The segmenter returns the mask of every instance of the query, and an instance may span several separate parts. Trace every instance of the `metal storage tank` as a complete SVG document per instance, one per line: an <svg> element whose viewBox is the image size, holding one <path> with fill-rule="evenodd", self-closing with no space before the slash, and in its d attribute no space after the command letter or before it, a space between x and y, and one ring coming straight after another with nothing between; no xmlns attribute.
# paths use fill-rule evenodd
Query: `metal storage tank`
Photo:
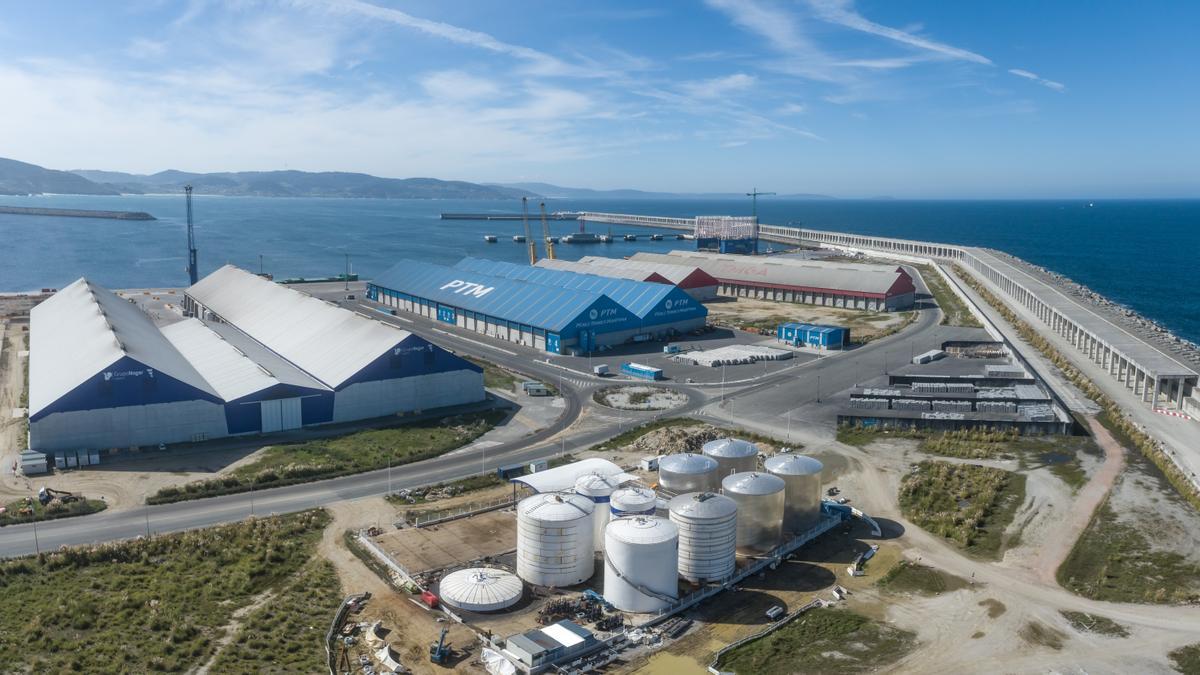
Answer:
<svg viewBox="0 0 1200 675"><path fill-rule="evenodd" d="M679 530L678 574L692 583L702 583L724 579L735 573L738 507L732 498L708 492L679 495L669 502L669 517Z"/></svg>
<svg viewBox="0 0 1200 675"><path fill-rule="evenodd" d="M575 492L593 502L593 523L594 529L593 544L595 552L603 549L604 529L610 518L609 504L611 496L618 488L619 484L616 478L597 474L592 474L579 477L575 484Z"/></svg>
<svg viewBox="0 0 1200 675"><path fill-rule="evenodd" d="M720 481L717 474L718 464L714 458L692 453L680 453L659 458L659 485L665 489L678 493L701 491L716 491Z"/></svg>
<svg viewBox="0 0 1200 675"><path fill-rule="evenodd" d="M737 503L738 514L736 543L738 548L753 552L767 551L776 546L780 540L785 506L785 484L782 478L768 473L746 472L726 476L722 482L723 493Z"/></svg>
<svg viewBox="0 0 1200 675"><path fill-rule="evenodd" d="M785 482L785 509L783 526L784 532L797 533L802 532L820 521L820 510L823 464L813 457L797 454L788 453L776 455L766 460L765 467L770 474L778 476Z"/></svg>
<svg viewBox="0 0 1200 675"><path fill-rule="evenodd" d="M657 502L657 495L653 490L643 487L631 487L618 490L613 493L609 502L611 518L626 516L647 515L654 515Z"/></svg>
<svg viewBox="0 0 1200 675"><path fill-rule="evenodd" d="M581 583L591 577L594 571L593 516L594 507L591 501L584 497L574 494L541 493L525 498L518 504L517 549L517 575L526 582L540 586L564 587Z"/></svg>
<svg viewBox="0 0 1200 675"><path fill-rule="evenodd" d="M517 603L522 597L523 585L520 579L510 572L495 568L468 568L453 572L442 579L439 584L438 593L441 600L452 607L475 612L491 612L505 609Z"/></svg>
<svg viewBox="0 0 1200 675"><path fill-rule="evenodd" d="M702 446L702 454L716 460L718 464L718 475L721 479L733 473L751 472L758 469L758 449L755 444L741 439L731 438L724 438L710 441Z"/></svg>
<svg viewBox="0 0 1200 675"><path fill-rule="evenodd" d="M604 598L622 611L643 613L661 610L678 598L677 566L679 535L676 525L664 518L637 516L615 519L608 524L605 536L605 561Z"/></svg>

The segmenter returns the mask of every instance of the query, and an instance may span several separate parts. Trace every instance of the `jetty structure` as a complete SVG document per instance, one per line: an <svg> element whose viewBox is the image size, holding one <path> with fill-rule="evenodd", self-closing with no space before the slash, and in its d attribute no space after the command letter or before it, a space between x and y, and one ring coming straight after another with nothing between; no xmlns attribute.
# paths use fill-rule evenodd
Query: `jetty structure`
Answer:
<svg viewBox="0 0 1200 675"><path fill-rule="evenodd" d="M0 205L0 214L40 216L89 218L120 220L137 220L142 221L157 220L154 216L146 212L138 211L123 211L30 207Z"/></svg>

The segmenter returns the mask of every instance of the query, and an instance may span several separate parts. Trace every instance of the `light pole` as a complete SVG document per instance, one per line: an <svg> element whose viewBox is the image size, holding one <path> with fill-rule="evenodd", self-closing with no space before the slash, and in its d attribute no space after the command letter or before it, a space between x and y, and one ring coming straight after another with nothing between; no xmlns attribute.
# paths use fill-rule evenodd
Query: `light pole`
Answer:
<svg viewBox="0 0 1200 675"><path fill-rule="evenodd" d="M37 515L35 511L33 515L34 518L32 522L33 524L33 531L35 542L35 553L40 555L40 544L37 531Z"/></svg>
<svg viewBox="0 0 1200 675"><path fill-rule="evenodd" d="M787 433L786 437L788 442L791 443L791 435L790 430L791 426L790 419L790 413L791 411L790 408L786 411L787 427Z"/></svg>
<svg viewBox="0 0 1200 675"><path fill-rule="evenodd" d="M255 512L254 511L254 482L251 478L250 487L250 514L253 518Z"/></svg>
<svg viewBox="0 0 1200 675"><path fill-rule="evenodd" d="M388 496L392 494L392 484L391 461L392 458L390 452L388 456L387 473L388 487L387 492Z"/></svg>

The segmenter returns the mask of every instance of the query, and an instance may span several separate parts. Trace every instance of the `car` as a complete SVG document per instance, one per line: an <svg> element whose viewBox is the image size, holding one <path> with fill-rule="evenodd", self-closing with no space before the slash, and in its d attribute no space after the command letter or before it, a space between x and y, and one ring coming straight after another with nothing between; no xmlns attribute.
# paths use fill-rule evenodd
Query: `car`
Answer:
<svg viewBox="0 0 1200 675"><path fill-rule="evenodd" d="M776 605L769 608L765 613L766 617L774 621L781 617L785 611L783 607L778 605Z"/></svg>

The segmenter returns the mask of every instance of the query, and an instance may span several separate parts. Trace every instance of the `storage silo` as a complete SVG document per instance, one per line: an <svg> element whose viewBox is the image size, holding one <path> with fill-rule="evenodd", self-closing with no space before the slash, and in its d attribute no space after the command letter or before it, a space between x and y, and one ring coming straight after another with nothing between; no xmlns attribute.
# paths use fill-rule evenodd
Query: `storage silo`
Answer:
<svg viewBox="0 0 1200 675"><path fill-rule="evenodd" d="M607 525L605 537L605 561L604 598L619 610L630 612L644 613L662 610L678 597L677 567L679 532L675 524L663 518L636 516L615 519Z"/></svg>
<svg viewBox="0 0 1200 675"><path fill-rule="evenodd" d="M785 506L785 484L782 478L768 473L746 472L726 476L722 482L723 493L737 503L737 548L752 552L761 552L769 550L776 546L780 540Z"/></svg>
<svg viewBox="0 0 1200 675"><path fill-rule="evenodd" d="M651 516L655 514L657 495L652 489L636 486L632 487L619 489L612 494L609 504L610 510L610 518L629 516L646 515Z"/></svg>
<svg viewBox="0 0 1200 675"><path fill-rule="evenodd" d="M725 579L734 573L736 565L737 515L738 505L730 498L712 492L682 494L672 499L669 504L669 517L679 530L678 574L694 584Z"/></svg>
<svg viewBox="0 0 1200 675"><path fill-rule="evenodd" d="M442 601L453 607L474 612L491 612L503 610L517 603L522 597L523 585L520 579L509 571L493 568L468 568L449 573L438 584L438 594Z"/></svg>
<svg viewBox="0 0 1200 675"><path fill-rule="evenodd" d="M817 524L820 519L820 510L823 464L815 458L798 454L788 453L776 455L766 460L765 467L769 473L780 477L785 483L785 510L783 528L785 532L800 533Z"/></svg>
<svg viewBox="0 0 1200 675"><path fill-rule="evenodd" d="M665 489L677 493L701 491L715 491L719 485L717 461L707 456L691 453L679 453L659 458L659 485Z"/></svg>
<svg viewBox="0 0 1200 675"><path fill-rule="evenodd" d="M603 549L604 529L610 518L610 512L609 508L611 495L620 487L616 478L597 474L592 474L579 477L575 484L575 492L593 502L593 521L594 531L593 544L595 552Z"/></svg>
<svg viewBox="0 0 1200 675"><path fill-rule="evenodd" d="M593 505L587 498L574 494L541 493L525 498L518 504L517 543L517 575L531 585L561 587L578 584L590 578L594 572Z"/></svg>
<svg viewBox="0 0 1200 675"><path fill-rule="evenodd" d="M716 460L718 464L718 475L721 479L733 473L751 472L758 469L758 449L756 445L744 440L733 438L723 438L707 442L702 447L703 454Z"/></svg>

